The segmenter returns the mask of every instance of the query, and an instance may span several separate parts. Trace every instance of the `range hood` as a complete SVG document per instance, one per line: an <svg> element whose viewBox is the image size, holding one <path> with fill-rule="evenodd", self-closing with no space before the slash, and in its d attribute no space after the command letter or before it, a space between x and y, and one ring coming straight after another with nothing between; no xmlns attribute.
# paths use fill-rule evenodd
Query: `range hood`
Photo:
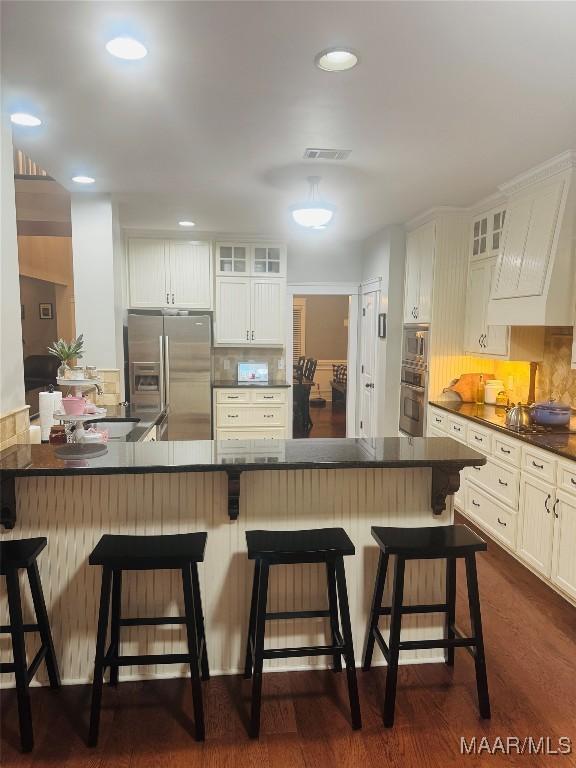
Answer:
<svg viewBox="0 0 576 768"><path fill-rule="evenodd" d="M500 186L500 190L507 196L506 217L502 247L496 269L487 310L488 325L531 326L567 326L575 323L576 263L576 151L568 151Z"/></svg>

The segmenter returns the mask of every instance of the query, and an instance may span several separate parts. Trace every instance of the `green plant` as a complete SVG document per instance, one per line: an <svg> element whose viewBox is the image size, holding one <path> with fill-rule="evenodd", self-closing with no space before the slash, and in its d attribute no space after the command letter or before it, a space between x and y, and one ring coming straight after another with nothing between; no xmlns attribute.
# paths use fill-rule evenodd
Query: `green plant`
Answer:
<svg viewBox="0 0 576 768"><path fill-rule="evenodd" d="M70 360L82 358L84 349L83 334L81 334L76 338L69 342L60 339L47 348L49 353L59 358L62 363L68 363Z"/></svg>

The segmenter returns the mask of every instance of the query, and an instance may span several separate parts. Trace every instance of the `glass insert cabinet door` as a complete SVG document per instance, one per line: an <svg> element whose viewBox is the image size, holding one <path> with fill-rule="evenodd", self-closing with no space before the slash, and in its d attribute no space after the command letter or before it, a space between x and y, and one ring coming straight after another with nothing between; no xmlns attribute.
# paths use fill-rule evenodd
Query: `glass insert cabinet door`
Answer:
<svg viewBox="0 0 576 768"><path fill-rule="evenodd" d="M220 274L249 274L249 263L248 259L249 249L247 245L220 244L217 250L217 269Z"/></svg>
<svg viewBox="0 0 576 768"><path fill-rule="evenodd" d="M281 271L281 249L276 246L255 246L254 253L253 272L256 274L270 274L279 275Z"/></svg>

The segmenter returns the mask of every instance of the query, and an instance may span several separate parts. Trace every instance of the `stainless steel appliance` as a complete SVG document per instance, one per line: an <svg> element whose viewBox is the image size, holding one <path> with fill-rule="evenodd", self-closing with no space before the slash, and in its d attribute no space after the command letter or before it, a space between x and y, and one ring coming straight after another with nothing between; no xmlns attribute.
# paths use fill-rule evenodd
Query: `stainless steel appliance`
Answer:
<svg viewBox="0 0 576 768"><path fill-rule="evenodd" d="M424 436L426 429L428 362L428 353L429 325L409 325L404 327L402 348L403 354L401 373L400 406L399 427L400 431L411 436Z"/></svg>
<svg viewBox="0 0 576 768"><path fill-rule="evenodd" d="M195 314L190 312L164 313L160 310L140 311L133 310L128 313L127 348L130 401L136 408L167 409L167 417L162 435L164 440L194 440L211 439L212 433L211 416L211 318L209 314Z"/></svg>

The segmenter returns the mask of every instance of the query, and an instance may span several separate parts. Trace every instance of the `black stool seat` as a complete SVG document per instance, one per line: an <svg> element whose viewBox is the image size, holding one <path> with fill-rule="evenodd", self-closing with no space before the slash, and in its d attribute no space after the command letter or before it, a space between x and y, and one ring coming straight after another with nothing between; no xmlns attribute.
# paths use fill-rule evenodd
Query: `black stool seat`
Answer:
<svg viewBox="0 0 576 768"><path fill-rule="evenodd" d="M355 555L354 545L343 528L325 528L295 531L278 531L256 530L246 532L246 537L249 559L266 558L270 560L294 555L303 556L309 555L320 556L323 560L327 555L340 556Z"/></svg>
<svg viewBox="0 0 576 768"><path fill-rule="evenodd" d="M33 747L33 728L29 692L29 684L43 661L45 662L51 688L55 689L60 687L60 677L37 562L38 555L47 546L47 539L42 537L28 539L5 541L0 542L0 574L6 578L8 608L10 624L0 626L0 634L11 634L13 661L0 663L0 673L14 673L16 685L21 743L23 752L29 752ZM20 586L19 571L26 569L36 618L35 624L24 624L23 619ZM30 664L28 664L25 641L25 633L39 633L41 641L40 647Z"/></svg>
<svg viewBox="0 0 576 768"><path fill-rule="evenodd" d="M263 661L270 659L313 656L331 656L334 672L342 669L341 657L345 658L352 725L355 730L361 727L361 720L344 564L344 556L355 554L354 545L342 527L293 531L270 531L262 530L246 531L248 558L255 560L245 667L245 678L253 677L250 735L256 738L259 734ZM328 609L280 611L273 612L267 611L269 568L276 565L292 565L305 563L324 563L326 568ZM327 645L264 649L265 627L267 621L298 619L327 618L330 624L331 642Z"/></svg>
<svg viewBox="0 0 576 768"><path fill-rule="evenodd" d="M394 723L397 676L400 650L445 649L445 662L453 667L455 647L463 647L474 657L480 714L484 718L490 718L490 708L475 556L477 551L487 550L487 544L465 525L444 526L413 528L372 527L372 535L381 548L365 643L363 667L365 671L370 670L374 646L377 642L388 665L383 718L385 726L391 727ZM445 600L440 603L403 605L405 562L417 559L446 559L446 585ZM400 641L403 614L441 613L445 615L443 638ZM455 625L456 602L456 558L465 559L471 629L470 637ZM383 598L390 554L395 556L394 575L391 606L381 606ZM390 631L387 644L377 624L381 616L390 616Z"/></svg>
<svg viewBox="0 0 576 768"><path fill-rule="evenodd" d="M372 527L372 534L383 553L391 555L402 555L419 559L452 557L464 557L468 552L484 551L488 548L486 542L478 536L465 525L449 525L432 527L412 528Z"/></svg>
<svg viewBox="0 0 576 768"><path fill-rule="evenodd" d="M184 534L143 536L139 535L103 535L89 557L89 565L107 565L113 569L117 567L123 570L154 569L169 569L180 568L187 563L194 562L203 562L207 536L205 532Z"/></svg>
<svg viewBox="0 0 576 768"><path fill-rule="evenodd" d="M47 539L43 537L29 539L5 541L0 541L0 575L5 575L9 569L21 569L26 568L32 564L39 554L47 546Z"/></svg>
<svg viewBox="0 0 576 768"><path fill-rule="evenodd" d="M89 564L102 566L102 576L90 723L89 744L95 746L98 740L104 669L110 668L110 685L116 686L119 679L119 668L123 666L160 664L188 664L190 669L196 740L204 741L205 733L201 680L209 680L209 670L205 631L197 564L203 562L207 536L206 531L186 534L141 536L137 535L103 535L89 557ZM177 569L181 571L184 605L184 616L140 617L123 618L121 614L122 570L152 570L156 569ZM168 653L125 655L120 654L121 627L156 626L163 625L185 625L188 651L184 653ZM109 616L110 620L110 643L106 650Z"/></svg>

